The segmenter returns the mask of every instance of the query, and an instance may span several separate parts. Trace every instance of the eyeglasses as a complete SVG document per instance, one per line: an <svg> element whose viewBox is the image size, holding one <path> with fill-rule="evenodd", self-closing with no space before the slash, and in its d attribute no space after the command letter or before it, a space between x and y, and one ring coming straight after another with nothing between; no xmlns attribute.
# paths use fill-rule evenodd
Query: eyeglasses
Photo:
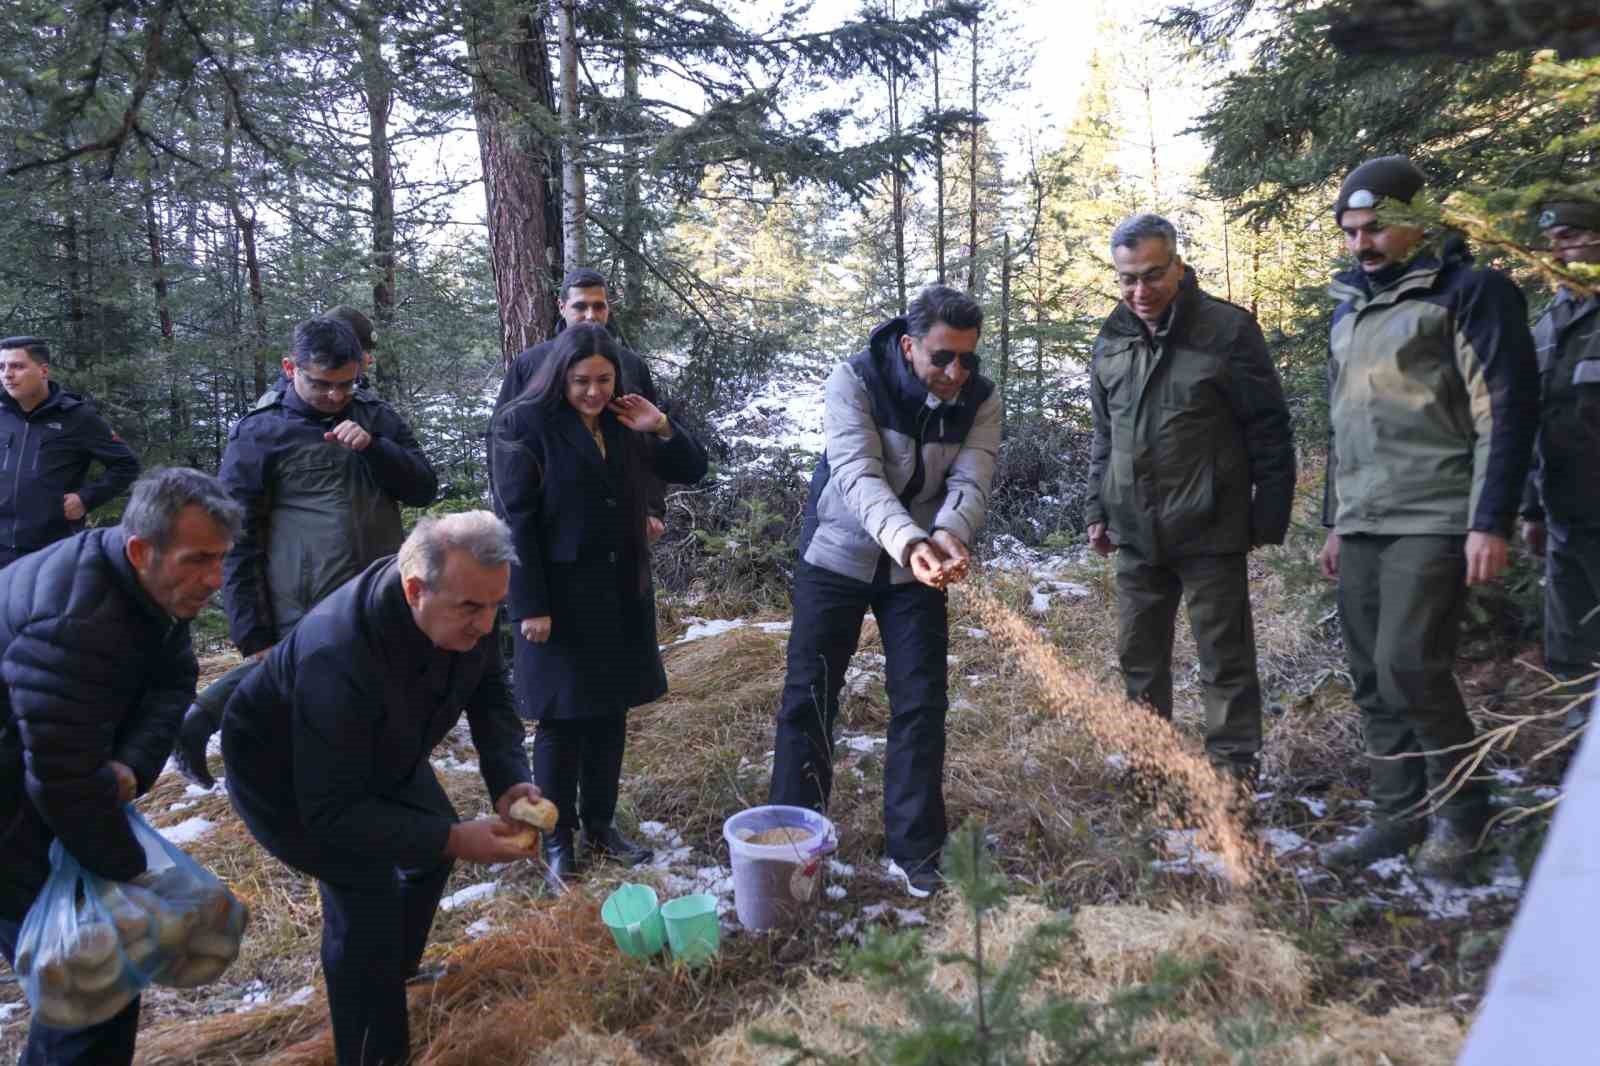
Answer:
<svg viewBox="0 0 1600 1066"><path fill-rule="evenodd" d="M1129 289L1135 288L1140 284L1152 286L1160 282L1165 277L1172 267L1174 260L1169 259L1168 263L1162 266L1149 269L1139 274L1118 273L1118 279L1122 287Z"/></svg>
<svg viewBox="0 0 1600 1066"><path fill-rule="evenodd" d="M345 381L335 381L314 377L301 371L296 375L305 382L307 388L312 391L325 394L352 394L358 387L357 380L353 378Z"/></svg>
<svg viewBox="0 0 1600 1066"><path fill-rule="evenodd" d="M936 368L945 368L958 359L962 368L969 372L976 372L980 363L980 357L974 352L964 352L958 353L946 350L942 350L929 353L929 362Z"/></svg>

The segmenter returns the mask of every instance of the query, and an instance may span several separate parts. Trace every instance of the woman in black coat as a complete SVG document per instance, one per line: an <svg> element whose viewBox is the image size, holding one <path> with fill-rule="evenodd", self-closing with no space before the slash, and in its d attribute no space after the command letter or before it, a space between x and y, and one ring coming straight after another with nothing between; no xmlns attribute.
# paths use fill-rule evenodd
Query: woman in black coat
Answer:
<svg viewBox="0 0 1600 1066"><path fill-rule="evenodd" d="M489 437L496 508L512 529L520 564L513 566L507 604L518 631L513 659L518 712L538 722L533 759L535 782L560 810L559 826L545 838L545 856L553 887L577 871L574 832L582 825L587 848L635 864L649 860L651 852L621 835L613 824L625 741L626 709L662 697L668 688L656 641L655 607L646 536L648 473L673 483L697 483L708 469L705 451L688 433L639 395L614 395L621 376L618 345L603 327L585 324L564 331L524 393L497 414Z"/></svg>

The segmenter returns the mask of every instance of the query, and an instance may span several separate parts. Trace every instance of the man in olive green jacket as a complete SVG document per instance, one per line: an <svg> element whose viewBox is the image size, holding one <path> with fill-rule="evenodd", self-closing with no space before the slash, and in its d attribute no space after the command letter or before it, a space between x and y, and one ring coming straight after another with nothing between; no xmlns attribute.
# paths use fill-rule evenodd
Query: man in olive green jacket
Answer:
<svg viewBox="0 0 1600 1066"><path fill-rule="evenodd" d="M1537 381L1525 299L1515 285L1496 271L1474 268L1460 242L1448 242L1437 256L1425 247L1425 231L1378 215L1383 202L1409 203L1425 182L1422 173L1402 156L1388 156L1362 163L1343 183L1334 214L1359 267L1336 276L1329 356L1330 439L1323 520L1331 530L1319 559L1324 576L1336 580L1345 642L1369 759L1375 818L1360 834L1323 852L1327 864L1352 870L1405 851L1426 836L1414 866L1423 876L1459 877L1485 823L1487 796L1481 781L1465 780L1430 819L1424 815L1430 795L1442 799L1476 732L1452 673L1468 585L1495 582L1506 569L1507 542L1524 484L1536 418Z"/></svg>
<svg viewBox="0 0 1600 1066"><path fill-rule="evenodd" d="M1533 330L1540 374L1540 417L1531 473L1522 506L1522 535L1532 554L1546 559L1544 649L1547 670L1562 682L1575 682L1600 670L1600 575L1600 407L1600 295L1583 295L1564 285ZM1600 263L1600 200L1570 197L1543 205L1538 223L1555 256L1565 263ZM1566 728L1581 729L1588 720L1589 700L1583 699L1569 707ZM1567 685L1559 695L1569 702L1579 694Z"/></svg>
<svg viewBox="0 0 1600 1066"><path fill-rule="evenodd" d="M1203 293L1177 253L1177 232L1167 220L1148 214L1127 219L1113 232L1112 249L1124 298L1105 322L1094 348L1090 385L1095 427L1086 518L1091 546L1102 554L1118 553L1119 653L1127 694L1169 719L1173 708L1171 654L1179 597L1186 599L1198 654L1206 715L1206 750L1214 765L1251 781L1261 742L1261 703L1245 557L1255 545L1283 543L1290 516L1295 476L1292 430L1283 392L1259 327L1248 311Z"/></svg>

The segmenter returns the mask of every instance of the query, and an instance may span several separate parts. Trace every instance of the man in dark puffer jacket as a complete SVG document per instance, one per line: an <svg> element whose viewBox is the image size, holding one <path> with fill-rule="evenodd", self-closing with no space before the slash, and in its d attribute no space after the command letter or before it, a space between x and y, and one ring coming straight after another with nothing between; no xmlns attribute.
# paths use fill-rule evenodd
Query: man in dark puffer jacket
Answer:
<svg viewBox="0 0 1600 1066"><path fill-rule="evenodd" d="M198 471L168 468L137 481L120 526L89 530L32 553L0 573L0 701L0 952L13 962L21 922L49 874L48 851L55 838L90 871L111 881L129 881L146 870L145 854L130 830L121 806L151 788L166 762L181 715L194 692L198 672L187 624L222 586L222 560L240 526L242 512L218 481ZM140 1005L138 999L108 1021L72 1033L34 1024L21 1059L23 1066L108 1066L132 1061Z"/></svg>

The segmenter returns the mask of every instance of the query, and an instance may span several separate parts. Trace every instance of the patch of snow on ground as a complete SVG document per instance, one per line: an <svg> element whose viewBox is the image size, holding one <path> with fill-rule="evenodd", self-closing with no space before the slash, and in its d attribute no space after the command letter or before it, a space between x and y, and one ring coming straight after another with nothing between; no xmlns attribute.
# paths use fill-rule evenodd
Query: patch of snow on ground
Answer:
<svg viewBox="0 0 1600 1066"><path fill-rule="evenodd" d="M8 1020L12 1014L24 1010L26 1003L9 1003L7 1004L0 1004L0 1022L4 1022Z"/></svg>
<svg viewBox="0 0 1600 1066"><path fill-rule="evenodd" d="M920 909L904 909L887 902L881 902L864 908L861 914L862 919L868 921L876 921L892 914L900 926L928 925L926 917Z"/></svg>
<svg viewBox="0 0 1600 1066"><path fill-rule="evenodd" d="M717 636L742 627L746 624L743 620L712 619L692 622L684 634L674 644L680 644L708 637Z"/></svg>
<svg viewBox="0 0 1600 1066"><path fill-rule="evenodd" d="M1274 854L1280 857L1303 848L1307 846L1307 840L1299 834L1289 830L1276 827L1269 827L1261 831L1261 836L1265 843L1270 847Z"/></svg>
<svg viewBox="0 0 1600 1066"><path fill-rule="evenodd" d="M1296 797L1296 801L1305 807L1313 817L1322 818L1327 815L1327 805L1324 801L1308 797Z"/></svg>
<svg viewBox="0 0 1600 1066"><path fill-rule="evenodd" d="M777 375L752 394L740 406L715 413L710 422L732 444L747 444L759 451L775 451L797 448L820 455L825 447L824 414L824 380L796 382L792 375ZM762 429L759 436L751 432L753 426Z"/></svg>
<svg viewBox="0 0 1600 1066"><path fill-rule="evenodd" d="M1197 830L1163 830L1158 842L1164 851L1176 857L1169 860L1159 860L1152 864L1153 869L1181 874L1204 873L1220 878L1226 878L1227 870L1220 856L1213 852L1199 847L1197 843L1198 834Z"/></svg>
<svg viewBox="0 0 1600 1066"><path fill-rule="evenodd" d="M1082 549L1075 555L1051 554L1027 547L1017 538L1009 534L1001 534L991 539L984 561L985 568L990 569L1026 573L1038 580L1053 579L1066 569L1079 565L1086 557Z"/></svg>
<svg viewBox="0 0 1600 1066"><path fill-rule="evenodd" d="M987 640L990 634L987 630L980 628L968 626L961 627L969 637L975 640Z"/></svg>
<svg viewBox="0 0 1600 1066"><path fill-rule="evenodd" d="M841 885L830 885L825 888L825 893L829 899L837 901L846 898L847 894L847 890Z"/></svg>
<svg viewBox="0 0 1600 1066"><path fill-rule="evenodd" d="M1509 786L1521 786L1524 782L1524 776L1520 771L1502 768L1490 770L1491 775L1500 783Z"/></svg>
<svg viewBox="0 0 1600 1066"><path fill-rule="evenodd" d="M203 817L195 816L175 825L157 829L159 833L171 843L180 847L194 842L207 834L215 827L215 823Z"/></svg>
<svg viewBox="0 0 1600 1066"><path fill-rule="evenodd" d="M172 803L167 809L169 813L174 812L178 812L192 808L196 805L194 801Z"/></svg>
<svg viewBox="0 0 1600 1066"><path fill-rule="evenodd" d="M1072 582L1057 580L1045 580L1037 583L1032 590L1031 595L1030 610L1037 615L1048 612L1052 599L1058 596L1064 596L1070 599L1084 598L1090 596L1090 590L1085 586Z"/></svg>
<svg viewBox="0 0 1600 1066"><path fill-rule="evenodd" d="M839 746L860 753L867 754L886 749L887 741L886 737L876 737L864 735L850 735L840 739Z"/></svg>
<svg viewBox="0 0 1600 1066"><path fill-rule="evenodd" d="M1468 918L1473 904L1496 900L1515 900L1523 894L1525 883L1511 856L1501 856L1493 870L1488 884L1462 885L1431 878L1418 877L1405 859L1397 856L1381 860L1368 866L1368 871L1384 881L1395 896L1418 907L1426 917L1433 919Z"/></svg>
<svg viewBox="0 0 1600 1066"><path fill-rule="evenodd" d="M285 1006L299 1006L310 1002L314 995L314 990L313 986L307 985L302 987L285 1000Z"/></svg>
<svg viewBox="0 0 1600 1066"><path fill-rule="evenodd" d="M719 917L733 911L734 884L731 869L723 866L697 867L687 876L667 870L663 872L662 883L667 897L705 893L716 896Z"/></svg>
<svg viewBox="0 0 1600 1066"><path fill-rule="evenodd" d="M251 1009L269 1004L272 999L272 994L263 981L256 979L250 982L244 989L242 995L242 1004L245 1009Z"/></svg>
<svg viewBox="0 0 1600 1066"><path fill-rule="evenodd" d="M209 795L225 794L221 777L217 778L214 785L210 788L206 788L190 783L186 785L183 795L185 799L191 799Z"/></svg>
<svg viewBox="0 0 1600 1066"><path fill-rule="evenodd" d="M498 883L493 881L475 884L462 889L442 899L439 905L441 910L450 911L475 902L493 897L497 893Z"/></svg>
<svg viewBox="0 0 1600 1066"><path fill-rule="evenodd" d="M493 924L487 917L476 921L467 926L464 932L467 937L475 939L488 934L493 928Z"/></svg>
<svg viewBox="0 0 1600 1066"><path fill-rule="evenodd" d="M828 871L833 876L844 879L855 878L856 872L855 866L829 858L827 862Z"/></svg>
<svg viewBox="0 0 1600 1066"><path fill-rule="evenodd" d="M452 754L446 754L434 757L431 761L434 768L439 771L458 773L478 773L480 768L476 760L464 760L458 759Z"/></svg>

